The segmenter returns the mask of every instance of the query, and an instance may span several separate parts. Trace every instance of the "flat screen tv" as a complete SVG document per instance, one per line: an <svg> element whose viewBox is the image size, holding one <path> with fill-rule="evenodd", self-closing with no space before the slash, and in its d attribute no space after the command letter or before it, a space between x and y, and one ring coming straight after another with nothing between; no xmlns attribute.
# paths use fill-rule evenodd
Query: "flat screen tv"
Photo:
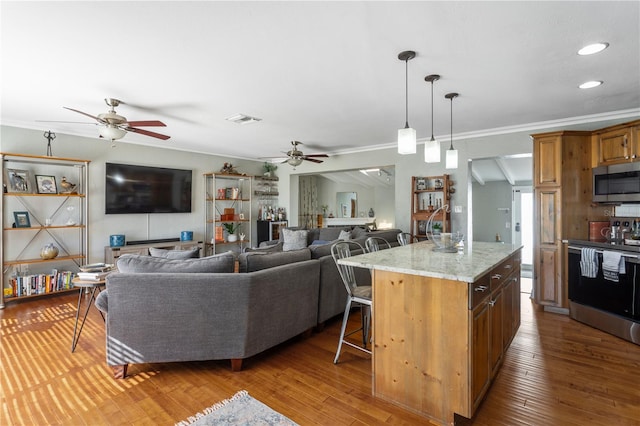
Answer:
<svg viewBox="0 0 640 426"><path fill-rule="evenodd" d="M186 170L123 164L106 163L105 206L105 214L158 213L180 213L191 212L192 190L192 170Z"/></svg>

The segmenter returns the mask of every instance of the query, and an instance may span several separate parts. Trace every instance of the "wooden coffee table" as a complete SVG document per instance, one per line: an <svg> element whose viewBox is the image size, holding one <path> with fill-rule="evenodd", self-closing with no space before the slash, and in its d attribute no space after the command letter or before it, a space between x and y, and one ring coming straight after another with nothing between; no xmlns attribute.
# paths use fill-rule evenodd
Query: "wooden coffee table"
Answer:
<svg viewBox="0 0 640 426"><path fill-rule="evenodd" d="M97 280L83 280L77 277L72 280L73 286L79 289L79 293L77 309L74 329L72 341L71 352L74 352L76 346L80 337L88 312L92 304L95 300L96 294L100 292L102 288L106 283L106 279L95 281ZM83 295L83 293L90 291L90 296L80 326L78 331L78 325ZM100 310L99 312L104 321L104 316Z"/></svg>

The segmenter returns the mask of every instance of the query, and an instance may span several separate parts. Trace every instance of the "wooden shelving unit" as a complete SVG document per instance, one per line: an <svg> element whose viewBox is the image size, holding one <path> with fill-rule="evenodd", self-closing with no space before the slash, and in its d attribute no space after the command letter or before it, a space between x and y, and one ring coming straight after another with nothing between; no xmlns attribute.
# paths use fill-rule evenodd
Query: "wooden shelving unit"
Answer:
<svg viewBox="0 0 640 426"><path fill-rule="evenodd" d="M204 255L208 256L230 250L240 252L246 247L251 247L252 221L251 213L252 187L252 176L236 174L220 173L205 173L204 177L205 181L205 212ZM229 241L228 233L222 229L224 223L230 223L241 226L237 234L241 233L246 236L242 241L239 237L236 241ZM230 218L224 209L233 209L233 213Z"/></svg>
<svg viewBox="0 0 640 426"><path fill-rule="evenodd" d="M453 182L449 179L449 175L445 175L440 176L412 177L411 188L412 197L411 206L411 234L420 239L427 239L427 221L438 208L449 204L451 193L455 191L453 188ZM450 209L447 208L440 211L434 217L433 224L439 224L441 227L441 232L451 232L451 222Z"/></svg>
<svg viewBox="0 0 640 426"><path fill-rule="evenodd" d="M3 194L0 198L0 208L3 217L0 253L2 291L0 295L0 309L5 308L5 302L72 290L71 278L87 260L88 242L88 200L87 196L89 160L13 153L1 153ZM54 244L60 252L54 259L39 258L41 248L47 244ZM55 178L55 186L46 187L44 191L38 190L36 176ZM19 212L29 220L19 227L15 222L14 212ZM61 184L63 176L76 187L67 193ZM17 187L15 181L16 175L20 176L21 185Z"/></svg>

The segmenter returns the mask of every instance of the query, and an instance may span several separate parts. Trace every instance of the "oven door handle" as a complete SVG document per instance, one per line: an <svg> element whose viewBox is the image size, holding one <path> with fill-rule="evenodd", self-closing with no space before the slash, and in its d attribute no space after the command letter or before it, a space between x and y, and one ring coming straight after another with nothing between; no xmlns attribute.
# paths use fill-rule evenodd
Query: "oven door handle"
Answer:
<svg viewBox="0 0 640 426"><path fill-rule="evenodd" d="M630 258L633 259L640 260L640 255L633 254L626 252L622 252L622 257ZM574 250L581 251L581 247L572 246L568 246L568 249L572 249ZM600 250L596 249L595 252L601 254L603 253L603 250Z"/></svg>

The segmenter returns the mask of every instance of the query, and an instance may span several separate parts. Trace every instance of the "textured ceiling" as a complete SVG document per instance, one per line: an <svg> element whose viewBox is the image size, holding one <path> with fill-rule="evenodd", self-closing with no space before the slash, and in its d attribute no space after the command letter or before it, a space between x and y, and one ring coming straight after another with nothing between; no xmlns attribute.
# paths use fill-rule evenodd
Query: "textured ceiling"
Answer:
<svg viewBox="0 0 640 426"><path fill-rule="evenodd" d="M423 140L431 135L430 85L423 80L427 74L441 74L434 88L434 132L437 138L449 140L450 104L443 96L452 90L460 93L453 106L455 137L507 128L536 128L533 124L589 116L585 119L640 116L640 2L146 2L13 2L1 1L1 124L97 138L97 129L90 118L62 108L69 107L95 115L108 111L103 99L110 96L126 102L116 110L130 120L162 119L167 128L149 128L172 136L167 142L130 133L122 141L251 159L276 156L289 149L291 140L302 140L305 154L324 152L333 154L394 145L397 131L405 122L405 64L396 57L403 50L415 50L418 56L409 63L409 122ZM610 42L609 49L587 58L576 55L577 49L596 40ZM238 112L263 119L257 123L241 125L224 120ZM589 90L577 90L577 85L589 79L605 80L602 86Z"/></svg>

